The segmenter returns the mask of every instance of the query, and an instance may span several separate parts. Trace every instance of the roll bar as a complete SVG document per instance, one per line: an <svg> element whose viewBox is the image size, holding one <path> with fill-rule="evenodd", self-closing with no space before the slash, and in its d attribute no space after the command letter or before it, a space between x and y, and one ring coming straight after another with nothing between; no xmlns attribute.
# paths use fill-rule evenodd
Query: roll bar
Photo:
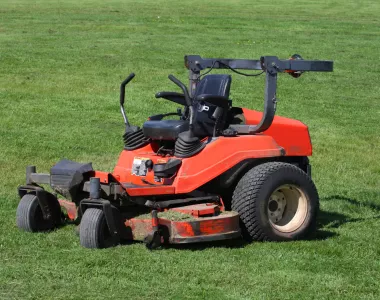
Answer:
<svg viewBox="0 0 380 300"><path fill-rule="evenodd" d="M273 121L276 109L276 104L277 74L283 72L294 74L298 74L297 77L303 72L309 71L326 72L333 72L333 61L307 60L298 59L301 57L295 55L290 59L282 60L275 56L263 56L258 60L234 59L227 59L203 58L198 55L188 55L184 57L186 69L189 69L189 80L191 97L193 96L200 77L200 71L206 69L232 69L255 70L263 70L266 74L266 78L264 98L264 110L262 120L256 125L230 125L231 128L235 130L240 134L253 134L262 132L269 128Z"/></svg>

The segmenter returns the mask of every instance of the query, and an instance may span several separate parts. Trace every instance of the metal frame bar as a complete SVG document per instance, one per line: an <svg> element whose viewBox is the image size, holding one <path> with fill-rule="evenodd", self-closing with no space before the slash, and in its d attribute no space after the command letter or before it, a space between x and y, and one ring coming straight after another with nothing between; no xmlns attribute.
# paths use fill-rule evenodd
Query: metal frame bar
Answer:
<svg viewBox="0 0 380 300"><path fill-rule="evenodd" d="M191 96L193 96L200 77L200 71L208 68L221 69L227 69L262 70L266 72L266 80L264 98L264 111L262 119L258 125L230 125L231 128L235 130L240 134L253 134L265 131L271 126L275 115L276 107L277 74L281 72L299 72L310 71L329 72L333 71L333 61L305 60L294 60L296 59L281 60L274 56L263 56L258 60L232 59L227 59L203 58L198 55L189 55L185 57L185 65L189 70L189 84Z"/></svg>
<svg viewBox="0 0 380 300"><path fill-rule="evenodd" d="M30 180L35 183L45 184L49 184L50 186L50 174L48 173L31 173L29 176Z"/></svg>
<svg viewBox="0 0 380 300"><path fill-rule="evenodd" d="M282 60L275 56L263 56L258 60L236 59L214 58L203 58L198 55L187 55L185 58L185 66L190 70L194 72L199 72L202 70L213 67L215 69L227 69L231 68L235 69L254 70L265 70L271 67L275 67L276 70L280 72L289 71L312 71L329 72L333 71L333 61L311 60L298 60L292 59Z"/></svg>
<svg viewBox="0 0 380 300"><path fill-rule="evenodd" d="M189 204L193 203L197 203L220 202L220 200L219 196L214 195L216 196L212 196L198 197L192 198L176 199L164 201L154 201L148 200L145 202L145 206L150 207L154 209L159 209L168 208L173 206Z"/></svg>

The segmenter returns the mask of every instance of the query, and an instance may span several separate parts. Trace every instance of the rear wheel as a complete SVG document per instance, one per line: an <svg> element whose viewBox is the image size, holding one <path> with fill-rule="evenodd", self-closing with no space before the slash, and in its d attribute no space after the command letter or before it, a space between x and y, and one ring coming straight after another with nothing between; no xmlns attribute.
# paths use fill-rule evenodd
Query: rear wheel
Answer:
<svg viewBox="0 0 380 300"><path fill-rule="evenodd" d="M79 230L80 242L81 245L86 248L105 248L110 247L114 245L113 239L108 228L105 217L104 213L102 210L94 208L88 208L84 213L82 217Z"/></svg>
<svg viewBox="0 0 380 300"><path fill-rule="evenodd" d="M240 216L242 231L246 239L251 241L254 240L282 241L300 239L314 232L316 228L316 218L319 207L319 200L317 191L314 184L308 175L299 168L291 164L279 162L268 162L255 167L248 171L242 178L237 185L234 192L232 202L232 209L238 212Z"/></svg>
<svg viewBox="0 0 380 300"><path fill-rule="evenodd" d="M37 196L33 194L25 194L21 199L18 206L16 214L16 218L17 226L21 229L25 231L33 232L46 231L51 230L55 228L56 224L59 224L61 214L60 213L60 207L56 199L49 199L49 207L53 215L50 219L45 219L42 212Z"/></svg>

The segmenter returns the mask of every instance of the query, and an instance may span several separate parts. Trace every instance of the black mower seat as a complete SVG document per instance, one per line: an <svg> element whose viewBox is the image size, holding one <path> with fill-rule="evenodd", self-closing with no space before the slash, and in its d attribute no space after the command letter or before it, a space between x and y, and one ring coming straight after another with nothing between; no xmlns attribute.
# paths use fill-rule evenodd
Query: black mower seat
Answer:
<svg viewBox="0 0 380 300"><path fill-rule="evenodd" d="M194 134L198 137L212 136L214 131L217 106L207 102L207 97L211 96L216 100L222 102L226 102L224 110L228 105L228 100L231 82L231 76L224 74L211 74L203 77L201 81L198 84L193 96L194 100L192 105L195 112L194 125ZM189 122L182 120L152 120L144 122L143 126L143 133L145 137L157 140L176 140L181 132L189 130Z"/></svg>
<svg viewBox="0 0 380 300"><path fill-rule="evenodd" d="M144 136L156 140L174 140L178 138L179 133L189 130L189 122L182 120L160 120L158 121L146 121L143 125L143 130Z"/></svg>

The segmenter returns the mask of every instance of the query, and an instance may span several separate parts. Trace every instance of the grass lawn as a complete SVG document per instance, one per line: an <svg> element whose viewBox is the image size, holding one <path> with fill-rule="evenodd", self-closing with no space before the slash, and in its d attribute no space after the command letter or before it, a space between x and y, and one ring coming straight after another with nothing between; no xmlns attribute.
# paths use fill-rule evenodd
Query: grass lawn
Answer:
<svg viewBox="0 0 380 300"><path fill-rule="evenodd" d="M105 299L191 299L380 299L380 100L379 69L380 29L379 24L380 2L375 0L323 1L288 0L278 1L162 1L94 1L0 0L0 170L2 185L0 192L0 299ZM94 251L82 248L72 225L45 235L19 232L15 223L15 213L18 202L16 186L24 182L26 164L35 164L38 171L47 172L54 163L63 157L78 161L92 161L97 169L112 170L123 145L121 136L124 128L118 105L119 83L132 71L138 74L127 91L126 109L132 123L141 124L146 117L158 112L173 111L177 106L167 101L157 101L153 94L158 91L178 89L166 78L171 73L184 81L188 77L182 61L185 54L198 54L206 57L257 58L263 55L276 55L285 59L295 52L305 58L335 60L335 73L309 73L297 80L285 75L279 75L278 114L298 119L308 124L314 145L313 176L321 197L318 238L314 240L285 243L255 243L239 247L222 243L212 244L207 247L175 247L150 253L142 243ZM252 78L233 75L232 94L235 105L261 109L264 77Z"/></svg>

